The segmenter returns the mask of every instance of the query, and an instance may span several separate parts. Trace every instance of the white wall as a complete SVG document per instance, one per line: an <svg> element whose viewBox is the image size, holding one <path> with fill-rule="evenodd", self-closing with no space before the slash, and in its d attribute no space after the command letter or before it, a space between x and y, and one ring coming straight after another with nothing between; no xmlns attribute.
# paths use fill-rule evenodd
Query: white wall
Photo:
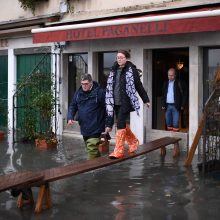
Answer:
<svg viewBox="0 0 220 220"><path fill-rule="evenodd" d="M20 2L17 0L12 0L4 1L6 0L1 0L0 5L0 22L3 22L15 20L20 20L35 17L42 15L55 13L59 12L59 7L61 0L55 0L43 1L39 1L35 11L35 15L34 16L30 10L24 10L21 6Z"/></svg>
<svg viewBox="0 0 220 220"><path fill-rule="evenodd" d="M109 1L105 0L86 0L82 1L76 0L69 0L69 6L67 12L62 15L61 21L69 21L94 18L126 14L130 14L138 12L144 12L151 11L162 10L170 8L178 8L187 6L200 5L206 4L219 3L219 0L153 0L155 1L149 0L113 0ZM67 0L58 0L38 1L34 16L30 10L25 10L20 7L21 3L17 0L9 0L7 1L1 0L0 5L0 22L5 22L9 21L26 19L35 17L36 18L43 15L51 14L60 12L60 6L61 2L67 2Z"/></svg>
<svg viewBox="0 0 220 220"><path fill-rule="evenodd" d="M203 95L203 86L201 86L203 83L203 73L202 50L200 47L196 46L191 46L189 49L189 78L189 92L190 90L189 97L189 128L190 126L189 135L189 145L191 145L198 127L199 119L201 116L202 111Z"/></svg>

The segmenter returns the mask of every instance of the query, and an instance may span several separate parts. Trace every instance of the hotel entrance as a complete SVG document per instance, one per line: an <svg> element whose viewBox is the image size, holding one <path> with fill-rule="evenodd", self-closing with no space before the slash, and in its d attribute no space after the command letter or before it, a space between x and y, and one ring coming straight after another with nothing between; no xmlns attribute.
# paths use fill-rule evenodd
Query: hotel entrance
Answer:
<svg viewBox="0 0 220 220"><path fill-rule="evenodd" d="M152 65L153 69L152 78L152 106L153 110L152 119L152 128L160 130L166 130L165 116L165 112L162 108L162 90L164 82L169 79L167 77L167 72L169 68L176 68L176 77L185 85L184 88L187 94L189 93L189 52L188 48L173 48L171 49L163 49L153 50L153 61ZM187 132L189 127L189 115L188 96L186 105L184 109L180 114L180 132Z"/></svg>

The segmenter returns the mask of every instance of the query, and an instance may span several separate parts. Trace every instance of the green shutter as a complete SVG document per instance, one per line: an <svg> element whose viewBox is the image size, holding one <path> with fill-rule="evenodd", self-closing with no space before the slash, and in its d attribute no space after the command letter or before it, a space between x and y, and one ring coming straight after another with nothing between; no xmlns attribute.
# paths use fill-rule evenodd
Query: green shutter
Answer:
<svg viewBox="0 0 220 220"><path fill-rule="evenodd" d="M17 128L17 135L20 140L20 138L24 139L32 137L33 131L36 132L43 128L41 126L45 127L44 122L40 121L40 123L37 119L39 118L38 113L27 104L29 104L29 100L27 100L29 89L25 88L22 89L22 90L18 92L17 99L16 110L17 122L16 120ZM32 72L42 72L47 74L51 74L51 56L49 55L45 56L44 54L30 54L28 55L18 55L17 58L17 80L18 84L25 78L31 75ZM32 121L32 126L30 126L30 121ZM24 81L28 82L28 79ZM28 127L24 126L28 124ZM28 119L28 123L26 123L27 121Z"/></svg>
<svg viewBox="0 0 220 220"><path fill-rule="evenodd" d="M0 56L0 127L7 127L7 116L8 100L7 102L8 96L8 56Z"/></svg>

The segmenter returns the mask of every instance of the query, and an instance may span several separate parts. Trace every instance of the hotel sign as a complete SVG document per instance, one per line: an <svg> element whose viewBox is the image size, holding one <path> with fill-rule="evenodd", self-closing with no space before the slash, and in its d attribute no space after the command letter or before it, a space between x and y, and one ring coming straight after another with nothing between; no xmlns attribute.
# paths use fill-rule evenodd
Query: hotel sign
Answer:
<svg viewBox="0 0 220 220"><path fill-rule="evenodd" d="M220 16L216 16L214 17L194 18L188 19L170 20L153 22L149 22L130 24L116 25L106 26L75 29L54 31L35 33L33 35L33 43L40 43L53 42L68 41L89 40L96 39L119 38L132 37L139 36L143 36L164 35L171 34L190 33L212 31L220 31Z"/></svg>

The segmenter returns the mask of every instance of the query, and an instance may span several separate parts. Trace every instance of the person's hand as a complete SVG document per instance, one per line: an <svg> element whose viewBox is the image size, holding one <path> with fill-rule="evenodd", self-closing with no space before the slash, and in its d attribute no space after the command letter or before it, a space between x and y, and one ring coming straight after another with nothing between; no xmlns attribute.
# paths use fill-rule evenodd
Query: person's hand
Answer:
<svg viewBox="0 0 220 220"><path fill-rule="evenodd" d="M181 110L184 110L184 108L185 107L181 106Z"/></svg>
<svg viewBox="0 0 220 220"><path fill-rule="evenodd" d="M144 104L147 106L148 109L150 106L150 102L148 102Z"/></svg>
<svg viewBox="0 0 220 220"><path fill-rule="evenodd" d="M106 133L108 133L112 131L112 128L108 127L106 127L105 130Z"/></svg>
<svg viewBox="0 0 220 220"><path fill-rule="evenodd" d="M165 110L165 108L166 107L162 106L162 110Z"/></svg>
<svg viewBox="0 0 220 220"><path fill-rule="evenodd" d="M74 120L68 120L68 121L67 125L70 126L74 124Z"/></svg>

